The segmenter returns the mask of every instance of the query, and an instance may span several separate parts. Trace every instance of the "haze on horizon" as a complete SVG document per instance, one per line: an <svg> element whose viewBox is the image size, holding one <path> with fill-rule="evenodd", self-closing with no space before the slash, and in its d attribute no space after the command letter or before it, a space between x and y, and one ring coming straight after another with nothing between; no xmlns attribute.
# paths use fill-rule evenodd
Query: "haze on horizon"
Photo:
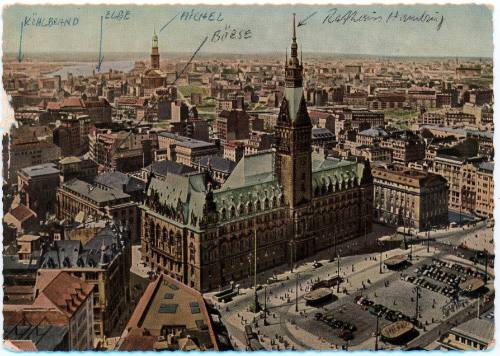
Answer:
<svg viewBox="0 0 500 356"><path fill-rule="evenodd" d="M476 57L491 58L493 53L493 33L492 10L485 6L473 5L400 5L348 6L180 6L163 5L123 6L68 5L59 6L32 6L12 5L3 10L3 53L8 54L18 53L20 41L20 24L27 17L78 17L78 25L73 27L44 27L28 26L23 29L22 51L27 56L48 53L71 55L84 52L90 55L99 51L100 17L108 10L128 9L131 13L129 21L104 20L102 50L106 59L115 54L146 55L150 50L153 31L159 32L159 49L163 55L193 52L207 35L209 39L201 51L200 55L226 54L271 55L283 56L291 37L291 14L296 11L298 22L315 12L306 25L297 28L298 40L305 54L338 56L349 55L384 57L432 57ZM351 10L361 14L386 18L392 11L416 16L424 13L443 18L441 27L437 31L437 23L429 23L352 21L327 23L324 18L336 7L336 14L340 16ZM250 29L252 33L251 39L215 42L209 40L216 30L224 30L225 26L240 29ZM220 22L181 20L179 14L192 9L221 12L224 20ZM173 18L164 31L159 30Z"/></svg>

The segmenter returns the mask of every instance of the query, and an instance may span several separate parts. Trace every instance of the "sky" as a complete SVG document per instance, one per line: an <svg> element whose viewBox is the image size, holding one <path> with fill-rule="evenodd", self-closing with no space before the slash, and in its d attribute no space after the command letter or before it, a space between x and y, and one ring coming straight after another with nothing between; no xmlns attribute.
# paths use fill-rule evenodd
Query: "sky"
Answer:
<svg viewBox="0 0 500 356"><path fill-rule="evenodd" d="M151 5L135 6L122 5L110 6L75 5L57 6L24 6L14 5L3 8L3 52L17 53L20 45L21 23L23 23L22 50L25 55L41 52L99 52L100 40L100 18L109 10L130 10L129 20L119 20L103 19L102 52L150 52L151 38L155 28L158 34L160 53L167 56L169 52L194 52L206 37L208 37L201 50L206 53L261 53L265 52L284 53L289 46L291 34L291 13L297 13L297 23L314 13L297 31L298 42L305 53L318 52L336 54L363 54L385 56L436 56L491 57L493 53L493 33L492 10L482 5L442 5L338 6L334 5L296 6L190 6ZM224 21L198 21L181 19L181 13L192 9L220 12ZM215 41L214 31L234 28L243 35L248 29L251 34L248 39L230 39ZM39 27L33 19L42 18L46 23L50 17L66 18L78 23L74 26ZM428 23L403 21L405 15L419 17L423 14L432 15L437 19ZM350 12L357 11L356 19L363 15L369 15L379 19L349 20L344 24L341 18ZM334 10L338 21L325 20ZM398 17L387 20L388 15L397 11ZM170 19L174 19L160 32ZM442 25L438 31L438 24L442 19Z"/></svg>

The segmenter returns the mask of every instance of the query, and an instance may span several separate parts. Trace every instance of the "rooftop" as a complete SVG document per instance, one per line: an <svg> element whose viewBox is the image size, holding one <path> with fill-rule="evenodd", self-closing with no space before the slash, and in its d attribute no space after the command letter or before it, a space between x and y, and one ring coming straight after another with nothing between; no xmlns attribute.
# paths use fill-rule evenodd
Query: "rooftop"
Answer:
<svg viewBox="0 0 500 356"><path fill-rule="evenodd" d="M469 338L477 340L487 345L491 343L494 337L494 322L489 320L481 319L474 318L451 329L452 333L457 333Z"/></svg>
<svg viewBox="0 0 500 356"><path fill-rule="evenodd" d="M236 162L232 161L228 159L213 155L214 156L204 156L197 159L195 163L200 166L205 168L209 168L218 171L226 173L231 173L236 166Z"/></svg>
<svg viewBox="0 0 500 356"><path fill-rule="evenodd" d="M197 171L191 167L173 161L167 160L163 160L161 161L156 161L151 164L143 169L149 172L157 175L166 176L167 174L184 175Z"/></svg>
<svg viewBox="0 0 500 356"><path fill-rule="evenodd" d="M49 175L54 174L59 174L60 171L55 163L46 163L42 164L28 167L21 169L21 172L25 175L29 177L33 177Z"/></svg>
<svg viewBox="0 0 500 356"><path fill-rule="evenodd" d="M130 195L124 193L120 190L113 188L105 188L101 186L94 185L77 179L73 179L69 181L62 184L62 187L74 192L82 195L95 202L99 203L112 202L119 199L125 199L130 198Z"/></svg>
<svg viewBox="0 0 500 356"><path fill-rule="evenodd" d="M143 191L145 188L145 183L138 179L121 172L117 171L113 172L106 172L97 176L95 179L95 182L103 185L117 190L121 190L125 193L128 193L138 191Z"/></svg>
<svg viewBox="0 0 500 356"><path fill-rule="evenodd" d="M163 132L158 135L160 136L168 138L173 139L176 141L176 145L193 149L194 148L202 148L215 147L214 144L207 142L190 138L185 136L178 135L177 133Z"/></svg>
<svg viewBox="0 0 500 356"><path fill-rule="evenodd" d="M218 350L218 345L210 317L203 298L200 293L176 280L165 275L161 275L156 280L150 283L136 307L118 344L118 350L123 351L166 349L175 350L187 349ZM165 327L179 330L177 343L169 342L168 338L161 338ZM187 347L186 342L192 344Z"/></svg>

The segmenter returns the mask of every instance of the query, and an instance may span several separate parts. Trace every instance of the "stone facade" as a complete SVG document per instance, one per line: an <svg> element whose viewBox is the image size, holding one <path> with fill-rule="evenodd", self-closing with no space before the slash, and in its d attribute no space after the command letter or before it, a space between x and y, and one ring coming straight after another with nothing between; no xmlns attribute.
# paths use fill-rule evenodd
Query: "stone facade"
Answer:
<svg viewBox="0 0 500 356"><path fill-rule="evenodd" d="M434 174L421 172L401 167L377 167L372 169L374 184L374 216L377 221L391 225L402 226L419 230L419 231L446 224L448 220L448 190L446 180L442 177Z"/></svg>
<svg viewBox="0 0 500 356"><path fill-rule="evenodd" d="M256 271L261 271L305 258L337 243L352 240L371 231L373 190L369 166L353 161L341 161L311 151L311 123L308 115L302 87L302 67L297 56L297 46L294 33L292 45L292 56L287 63L285 97L282 103L275 134L278 142L277 149L243 157L220 189L213 190L205 172L183 176L174 174L164 177L154 177L150 180L145 201L141 208L141 239L143 258L150 266L200 291L209 291L250 276L256 259Z"/></svg>

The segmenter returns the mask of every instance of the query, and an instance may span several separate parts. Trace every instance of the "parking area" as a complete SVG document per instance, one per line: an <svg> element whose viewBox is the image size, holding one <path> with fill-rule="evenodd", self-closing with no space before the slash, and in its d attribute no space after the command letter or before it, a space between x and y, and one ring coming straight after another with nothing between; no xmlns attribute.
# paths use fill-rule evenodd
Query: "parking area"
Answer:
<svg viewBox="0 0 500 356"><path fill-rule="evenodd" d="M341 305L335 305L330 307L318 308L314 310L309 310L307 314L307 318L298 318L297 325L301 328L325 340L330 343L341 346L349 342L349 346L356 346L364 342L375 335L376 317L359 305L354 302L353 298L344 298ZM380 328L389 323L388 321L380 320Z"/></svg>

